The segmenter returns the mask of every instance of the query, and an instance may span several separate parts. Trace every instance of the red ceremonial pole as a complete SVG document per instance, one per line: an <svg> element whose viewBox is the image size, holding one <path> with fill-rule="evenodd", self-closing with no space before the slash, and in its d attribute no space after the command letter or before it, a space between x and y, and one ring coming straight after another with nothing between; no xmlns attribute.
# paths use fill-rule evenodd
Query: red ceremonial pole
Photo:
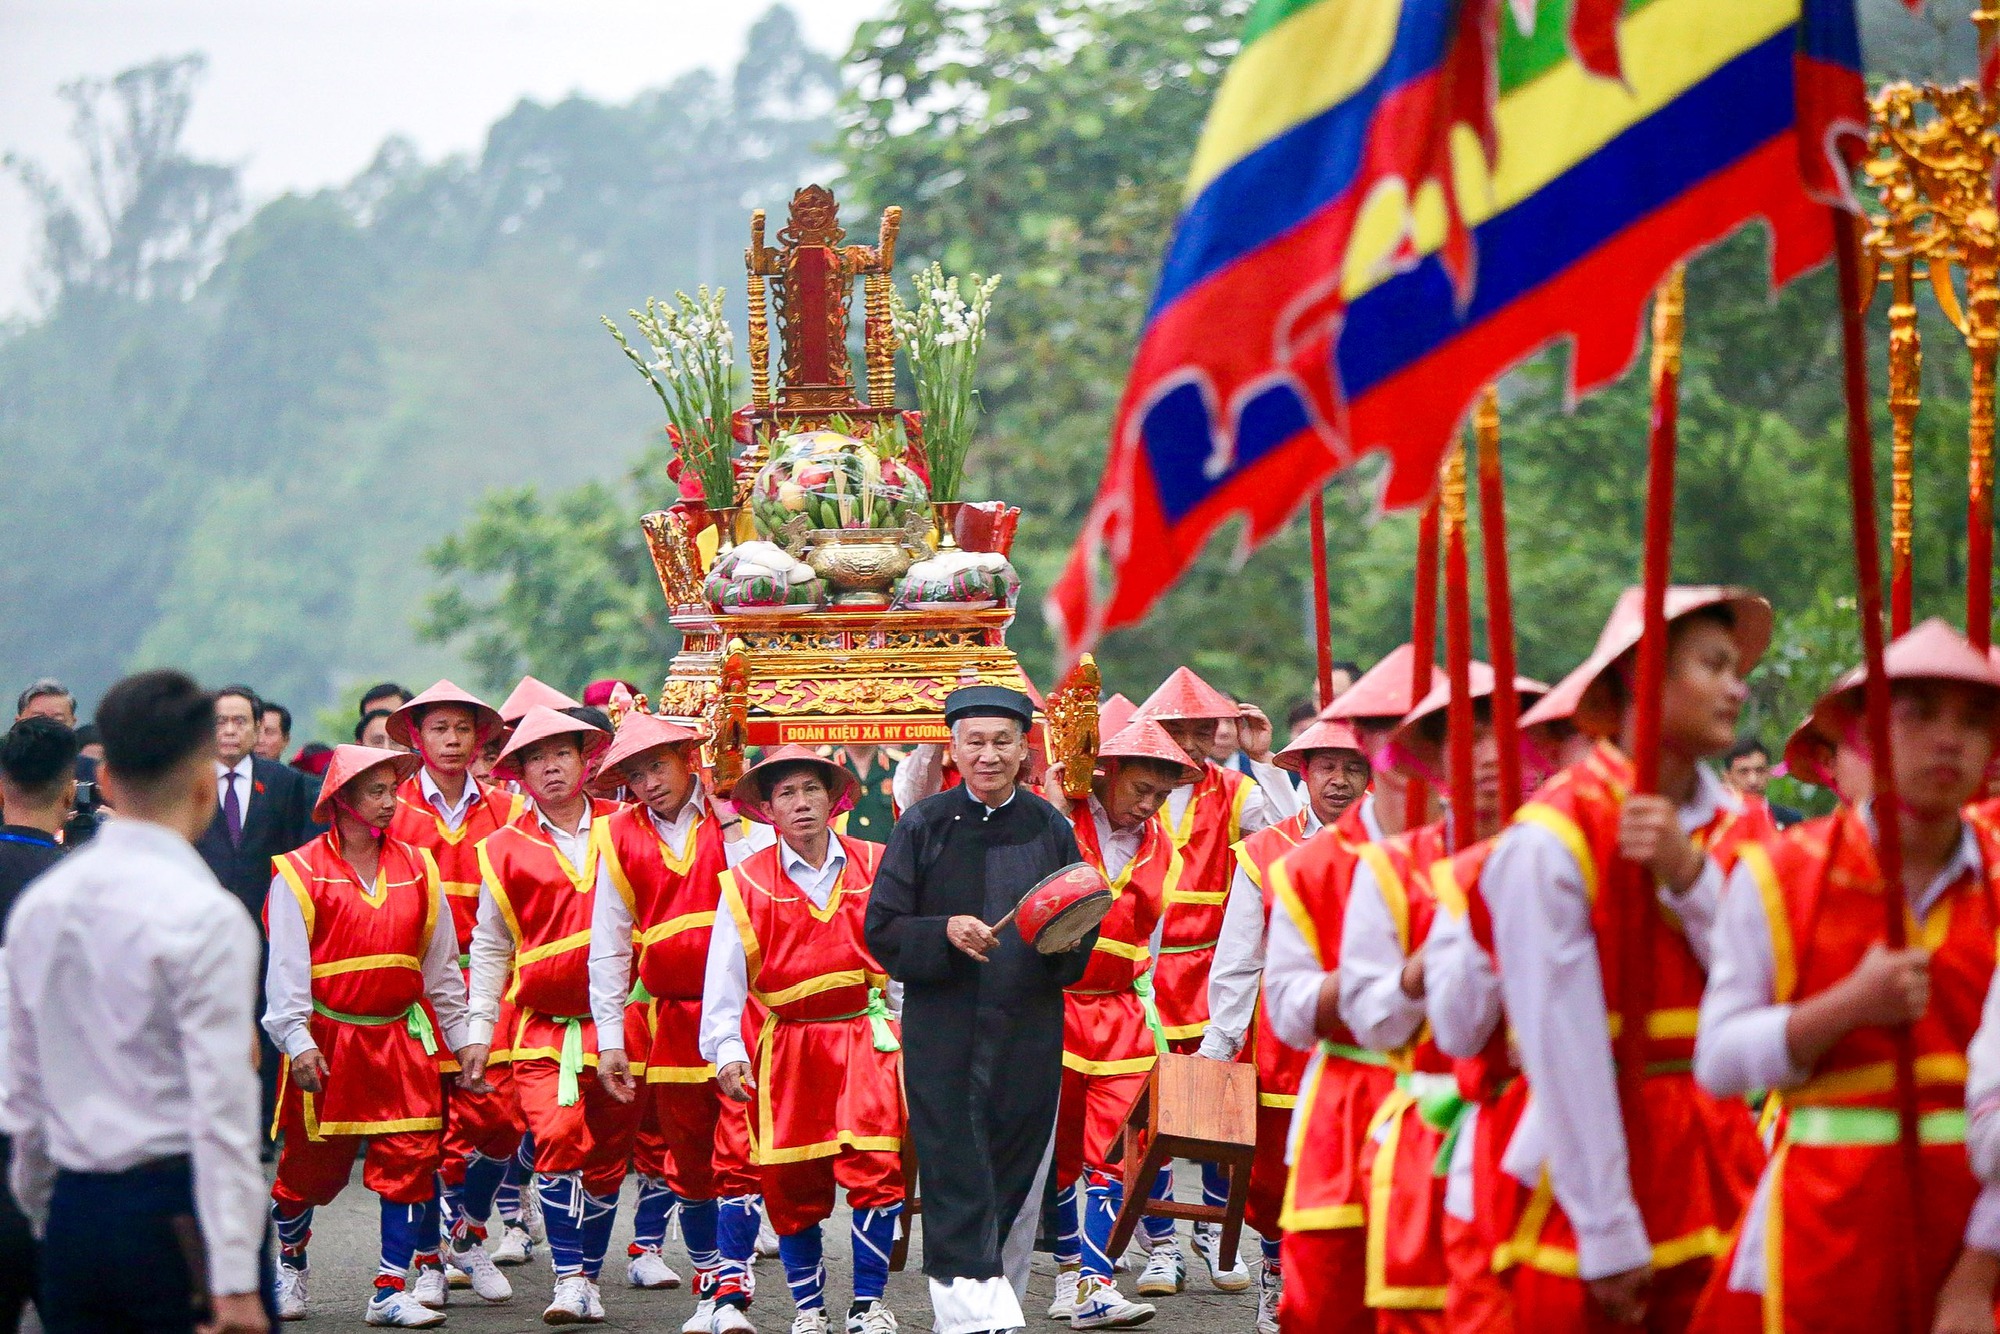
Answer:
<svg viewBox="0 0 2000 1334"><path fill-rule="evenodd" d="M1517 673L1506 528L1504 485L1500 455L1500 419L1497 386L1488 386L1475 410L1475 433L1488 623L1488 655L1496 677L1491 709L1493 732L1498 749L1499 815L1503 824L1511 818L1523 800L1519 730L1520 705L1515 683Z"/></svg>
<svg viewBox="0 0 2000 1334"><path fill-rule="evenodd" d="M1677 264L1656 294L1653 308L1652 407L1644 537L1643 628L1638 650L1634 698L1633 795L1657 795L1659 788L1661 722L1667 643L1665 600L1671 569L1677 429L1678 387L1684 326L1685 270ZM1650 1127L1643 1096L1647 1043L1647 1022L1652 1008L1654 939L1659 922L1650 872L1621 857L1612 867L1610 894L1617 931L1619 970L1617 993L1618 1030L1614 1045L1629 1160L1636 1175L1649 1158Z"/></svg>
<svg viewBox="0 0 2000 1334"><path fill-rule="evenodd" d="M1323 710L1332 703L1332 661L1324 496L1323 490L1316 490L1311 498L1309 516L1314 605L1314 624L1317 664L1317 697L1319 709Z"/></svg>
<svg viewBox="0 0 2000 1334"><path fill-rule="evenodd" d="M1410 709L1414 709L1430 691L1436 652L1436 634L1440 532L1439 498L1434 494L1422 511L1418 534L1412 638L1413 653ZM1414 828L1428 822L1429 802L1428 786L1420 780L1412 779L1406 787L1405 827Z"/></svg>
<svg viewBox="0 0 2000 1334"><path fill-rule="evenodd" d="M1886 813L1898 812L1889 727L1890 687L1886 676L1883 594L1866 355L1866 334L1860 301L1860 259L1855 217L1838 209L1830 210L1838 264L1848 436L1848 463L1861 635L1865 674L1864 699L1874 785L1873 810ZM1892 1029L1900 1141L1906 1177L1909 1236L1922 1215L1921 1164L1913 1034L1908 1024ZM1888 949L1904 949L1907 943L1899 822L1894 818L1877 818L1876 855L1888 892L1883 895L1885 938ZM1905 1246L1902 1317L1905 1334L1918 1334L1929 1327L1930 1315L1919 1308L1914 1246Z"/></svg>
<svg viewBox="0 0 2000 1334"><path fill-rule="evenodd" d="M1440 492L1444 546L1446 670L1450 688L1447 717L1448 772L1451 846L1456 852L1477 842L1473 763L1475 717L1470 684L1471 638L1468 553L1465 535L1466 507L1464 454L1456 440L1445 460Z"/></svg>

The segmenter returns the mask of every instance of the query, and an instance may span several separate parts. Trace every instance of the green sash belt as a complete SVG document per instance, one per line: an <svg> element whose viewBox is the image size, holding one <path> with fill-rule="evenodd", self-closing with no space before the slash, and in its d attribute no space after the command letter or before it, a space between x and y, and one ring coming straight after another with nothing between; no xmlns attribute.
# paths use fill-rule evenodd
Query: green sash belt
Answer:
<svg viewBox="0 0 2000 1334"><path fill-rule="evenodd" d="M653 1002L656 998L647 989L642 980L635 979L626 1004L640 1004Z"/></svg>
<svg viewBox="0 0 2000 1334"><path fill-rule="evenodd" d="M1320 1045L1322 1052L1329 1056L1341 1058L1354 1063L1381 1068L1388 1068L1392 1064L1386 1055L1361 1047L1322 1039Z"/></svg>
<svg viewBox="0 0 2000 1334"><path fill-rule="evenodd" d="M565 1027L559 1054L558 1105L563 1108L576 1105L581 1099L580 1077L584 1067L583 1042L581 1028L587 1017L569 1016L544 1016Z"/></svg>
<svg viewBox="0 0 2000 1334"><path fill-rule="evenodd" d="M891 1026L890 1017L883 988L870 986L868 993L868 1000L865 1012L870 1024L874 1049L883 1053L899 1052L901 1045Z"/></svg>
<svg viewBox="0 0 2000 1334"><path fill-rule="evenodd" d="M1193 953L1217 948L1219 941L1211 941L1206 943L1183 945L1162 945L1158 951L1161 955Z"/></svg>
<svg viewBox="0 0 2000 1334"><path fill-rule="evenodd" d="M412 1004L406 1011L391 1016L362 1016L336 1011L316 1000L312 1003L314 1012L337 1022L366 1027L380 1027L400 1021L404 1022L410 1035L422 1045L426 1055L435 1056L439 1050L434 1028L428 1015L421 1003Z"/></svg>
<svg viewBox="0 0 2000 1334"><path fill-rule="evenodd" d="M469 969L471 961L471 955L468 953L462 953L459 957L459 966L462 970Z"/></svg>
<svg viewBox="0 0 2000 1334"><path fill-rule="evenodd" d="M1454 1076L1448 1074L1398 1073L1396 1080L1397 1086L1413 1098L1419 1117L1426 1124L1445 1136L1433 1163L1433 1176L1446 1176L1457 1140L1470 1118L1475 1105L1462 1095Z"/></svg>
<svg viewBox="0 0 2000 1334"><path fill-rule="evenodd" d="M1786 1133L1789 1143L1817 1147L1853 1146L1858 1147L1883 1147L1899 1143L1901 1127L1898 1113L1888 1109L1826 1106L1792 1107ZM1918 1121L1919 1143L1930 1145L1964 1144L1967 1134L1967 1116L1963 1109L1951 1108L1924 1113Z"/></svg>
<svg viewBox="0 0 2000 1334"><path fill-rule="evenodd" d="M1152 972L1150 968L1133 980L1133 990L1139 998L1146 1021L1152 1033L1157 1055L1168 1051L1168 1043L1157 1008L1152 980Z"/></svg>

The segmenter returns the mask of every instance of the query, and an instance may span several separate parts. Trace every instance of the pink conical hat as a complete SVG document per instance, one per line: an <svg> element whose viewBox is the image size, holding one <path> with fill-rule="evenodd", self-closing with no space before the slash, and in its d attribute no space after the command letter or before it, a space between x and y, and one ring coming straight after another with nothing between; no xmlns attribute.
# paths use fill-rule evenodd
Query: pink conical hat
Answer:
<svg viewBox="0 0 2000 1334"><path fill-rule="evenodd" d="M1423 724L1440 716L1448 709L1451 697L1449 679L1441 675L1429 693L1390 734L1388 756L1396 768L1428 778L1439 772L1444 746L1424 735ZM1473 700L1491 699L1497 679L1491 665L1474 659L1468 665L1469 692ZM1549 692L1547 684L1518 675L1515 679L1517 696L1527 705Z"/></svg>
<svg viewBox="0 0 2000 1334"><path fill-rule="evenodd" d="M505 727L505 721L499 711L448 680L440 680L395 711L385 723L390 738L413 750L417 748L415 734L420 725L423 712L431 705L447 704L468 708L474 715L477 746L482 746Z"/></svg>
<svg viewBox="0 0 2000 1334"><path fill-rule="evenodd" d="M1545 695L1538 706L1522 716L1523 727L1572 718L1587 730L1604 736L1616 729L1617 720L1590 716L1593 711L1583 708L1587 694L1625 654L1635 649L1643 633L1643 590L1632 586L1622 592L1590 656ZM1748 674L1770 643L1773 621L1770 603L1747 589L1729 586L1670 586L1664 605L1668 624L1709 607L1726 606L1733 611L1739 656L1738 673Z"/></svg>
<svg viewBox="0 0 2000 1334"><path fill-rule="evenodd" d="M1399 720L1409 713L1413 701L1412 682L1416 661L1414 645L1406 643L1397 647L1364 674L1345 692L1321 713L1321 717L1331 720ZM1432 682L1443 678L1442 669L1433 668Z"/></svg>
<svg viewBox="0 0 2000 1334"><path fill-rule="evenodd" d="M1102 736L1114 735L1129 723L1137 711L1137 706L1121 693L1115 693L1099 705L1099 731Z"/></svg>
<svg viewBox="0 0 2000 1334"><path fill-rule="evenodd" d="M531 676L524 676L500 707L499 714L508 725L518 724L532 707L541 706L556 710L581 706L580 702Z"/></svg>
<svg viewBox="0 0 2000 1334"><path fill-rule="evenodd" d="M1204 681L1189 668L1181 665L1139 706L1135 716L1159 721L1182 720L1234 719L1241 715L1241 708L1236 702Z"/></svg>
<svg viewBox="0 0 2000 1334"><path fill-rule="evenodd" d="M1948 623L1936 617L1926 620L1889 644L1884 656L1885 673L1891 682L1924 680L1958 683L2000 691L2000 666ZM1848 726L1861 720L1865 710L1866 668L1857 668L1844 675L1816 704L1809 721L1828 737L1841 737ZM1995 728L2000 732L2000 710L1995 711Z"/></svg>
<svg viewBox="0 0 2000 1334"><path fill-rule="evenodd" d="M788 743L772 749L756 764L745 770L735 783L728 796L737 803L741 813L761 823L771 823L761 809L768 799L763 789L763 779L776 767L798 762L810 762L824 770L833 800L832 813L837 814L850 808L859 782L846 768L801 745Z"/></svg>
<svg viewBox="0 0 2000 1334"><path fill-rule="evenodd" d="M413 753L352 744L341 744L334 748L311 815L315 823L332 825L336 800L346 786L373 768L386 764L392 766L399 783L414 773L422 761Z"/></svg>
<svg viewBox="0 0 2000 1334"><path fill-rule="evenodd" d="M1200 777L1202 771L1178 745L1159 723L1140 716L1099 745L1098 762L1114 759L1143 759L1177 766L1182 771L1182 782L1191 782Z"/></svg>
<svg viewBox="0 0 2000 1334"><path fill-rule="evenodd" d="M697 733L692 729L651 714L635 711L626 715L616 730L610 745L598 766L593 789L599 795L609 795L624 782L618 770L626 763L660 747L689 743L697 740Z"/></svg>
<svg viewBox="0 0 2000 1334"><path fill-rule="evenodd" d="M578 736L584 755L584 773L586 782L594 772L597 760L611 747L611 736L599 728L544 705L534 705L528 709L515 728L512 736L498 758L493 772L498 777L518 780L521 776L516 763L519 754L532 745L555 736L574 734Z"/></svg>
<svg viewBox="0 0 2000 1334"><path fill-rule="evenodd" d="M1309 753L1316 750L1350 750L1366 756L1360 738L1349 722L1319 717L1296 736L1272 759L1278 767L1294 773L1302 773Z"/></svg>

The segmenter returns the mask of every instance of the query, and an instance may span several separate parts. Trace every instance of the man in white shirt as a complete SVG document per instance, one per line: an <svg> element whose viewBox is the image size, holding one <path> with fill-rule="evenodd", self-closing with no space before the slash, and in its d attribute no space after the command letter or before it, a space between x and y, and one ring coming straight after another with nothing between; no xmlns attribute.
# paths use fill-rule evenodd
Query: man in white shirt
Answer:
<svg viewBox="0 0 2000 1334"><path fill-rule="evenodd" d="M107 755L102 777L119 816L92 843L36 882L20 900L8 925L4 988L11 1038L0 1118L16 1135L11 1184L26 1213L44 1228L42 1320L50 1332L115 1327L261 1334L268 1329L268 1285L259 1251L264 1228L254 1047L259 941L254 922L217 882L190 845L214 817L214 701L180 672L147 672L114 685L97 711Z"/></svg>

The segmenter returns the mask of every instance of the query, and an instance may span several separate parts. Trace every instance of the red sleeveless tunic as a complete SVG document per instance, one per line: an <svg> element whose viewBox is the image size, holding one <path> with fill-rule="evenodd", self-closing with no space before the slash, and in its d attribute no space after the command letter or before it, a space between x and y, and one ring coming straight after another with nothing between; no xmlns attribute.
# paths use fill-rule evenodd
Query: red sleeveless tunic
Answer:
<svg viewBox="0 0 2000 1334"><path fill-rule="evenodd" d="M635 803L593 825L594 852L632 915L637 962L635 981L654 1001L654 1029L644 1077L650 1083L705 1083L714 1075L713 1067L701 1059L697 1045L706 958L721 895L720 876L727 868L723 828L709 811L694 826L686 853L677 857L661 837L646 807Z"/></svg>
<svg viewBox="0 0 2000 1334"><path fill-rule="evenodd" d="M1260 986L1259 999L1240 1059L1252 1060L1258 1069L1259 1106L1282 1109L1293 1109L1310 1054L1284 1045L1270 1028ZM1307 841L1311 815L1309 808L1277 824L1243 838L1231 848L1237 865L1260 892L1266 934L1275 900L1268 879L1268 867Z"/></svg>
<svg viewBox="0 0 2000 1334"><path fill-rule="evenodd" d="M1653 990L1643 1051L1650 1152L1630 1165L1632 1190L1653 1244L1655 1270L1722 1254L1755 1185L1765 1155L1748 1110L1740 1100L1715 1099L1693 1082L1691 1066L1705 972L1677 925L1667 920L1653 934ZM1617 1038L1621 951L1603 948L1615 929L1615 912L1603 887L1616 856L1618 816L1633 781L1630 761L1609 743L1600 743L1588 756L1551 778L1514 818L1550 829L1577 860L1589 898L1613 1039ZM1545 1175L1525 1204L1514 1236L1498 1258L1569 1278L1578 1273L1574 1235ZM1767 833L1769 819L1725 809L1695 837L1728 873L1739 851Z"/></svg>
<svg viewBox="0 0 2000 1334"><path fill-rule="evenodd" d="M389 837L430 852L436 864L446 901L451 907L462 967L470 961L466 957L477 916L481 877L477 846L490 834L515 819L526 805L526 799L468 777L478 789L459 828L453 832L426 798L421 788L421 771L398 786L396 811L387 832Z"/></svg>
<svg viewBox="0 0 2000 1334"><path fill-rule="evenodd" d="M1180 880L1184 863L1159 814L1148 820L1138 852L1111 882L1115 902L1103 922L1083 977L1066 989L1063 1065L1084 1075L1100 1077L1144 1073L1155 1065L1157 1045L1134 984L1152 966L1151 941L1166 899ZM1085 858L1102 873L1106 868L1088 799L1072 801L1069 816Z"/></svg>
<svg viewBox="0 0 2000 1334"><path fill-rule="evenodd" d="M1245 774L1208 762L1177 825L1161 813L1184 864L1179 882L1168 897L1154 986L1164 1032L1169 1042L1199 1038L1207 1025L1208 1011L1208 979L1223 920L1229 883L1235 865L1230 848L1242 838L1241 815L1255 785Z"/></svg>
<svg viewBox="0 0 2000 1334"><path fill-rule="evenodd" d="M514 820L487 838L479 848L483 883L489 887L516 941L515 972L505 996L518 1013L509 1047L514 1062L560 1058L564 1038L572 1022L580 1029L586 1066L596 1065L596 1038L589 1007L588 951L597 869L595 824L619 810L615 802L591 799L592 835L582 867L572 865L541 828L535 806L529 802Z"/></svg>
<svg viewBox="0 0 2000 1334"><path fill-rule="evenodd" d="M883 846L835 834L846 862L823 910L784 873L780 844L760 850L721 875L721 902L735 922L744 946L749 995L766 1010L753 1055L756 1100L750 1124L752 1164L766 1166L834 1156L844 1151L899 1152L904 1121L900 1051L878 1052L869 1012L871 990L886 991L890 980L865 945L864 922L870 890Z"/></svg>
<svg viewBox="0 0 2000 1334"><path fill-rule="evenodd" d="M310 1138L441 1130L443 1103L435 1053L427 1053L411 1026L436 1028L426 997L421 963L443 908L437 870L425 851L385 837L375 884L365 888L337 849L336 834L329 832L273 860L274 870L299 903L309 938L314 1012L309 1022L311 1035L329 1065L325 1091L315 1095L285 1082L284 1097L302 1099L303 1122Z"/></svg>
<svg viewBox="0 0 2000 1334"><path fill-rule="evenodd" d="M1922 1308L1929 1311L1958 1252L1978 1189L1964 1147L1966 1057L1995 969L2000 906L2000 834L1974 821L1985 875L1964 874L1940 896L1923 922L1907 921L1907 939L1932 951L1930 1008L1912 1027L1920 1122L1923 1216L1912 1229L1905 1203L1891 1029L1867 1026L1845 1036L1822 1058L1806 1082L1783 1093L1789 1125L1771 1166L1771 1205L1766 1227L1766 1331L1864 1331L1893 1325L1908 1250L1914 1243ZM1794 1003L1826 991L1850 974L1871 946L1885 942L1883 881L1867 826L1852 808L1796 826L1765 848L1745 849L1740 861L1753 875L1770 923L1776 1003Z"/></svg>
<svg viewBox="0 0 2000 1334"><path fill-rule="evenodd" d="M1332 1035L1320 1043L1304 1073L1293 1118L1289 1156L1291 1164L1279 1225L1287 1232L1363 1227L1368 1181L1358 1171L1372 1116L1395 1086L1389 1059L1361 1048L1342 1025ZM1332 828L1271 863L1265 874L1276 911L1284 911L1324 970L1337 969L1342 929L1353 872L1369 835L1362 817L1363 802L1357 801Z"/></svg>

